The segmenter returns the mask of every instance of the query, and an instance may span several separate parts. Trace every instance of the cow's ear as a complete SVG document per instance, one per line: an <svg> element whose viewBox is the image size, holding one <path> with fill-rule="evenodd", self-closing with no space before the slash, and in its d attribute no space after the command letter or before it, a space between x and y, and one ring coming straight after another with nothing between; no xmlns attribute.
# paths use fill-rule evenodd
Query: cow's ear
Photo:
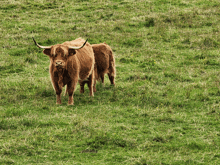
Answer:
<svg viewBox="0 0 220 165"><path fill-rule="evenodd" d="M43 52L44 54L50 56L51 50L52 49L44 49Z"/></svg>
<svg viewBox="0 0 220 165"><path fill-rule="evenodd" d="M76 53L75 49L69 49L69 56L71 56L75 54L76 54Z"/></svg>

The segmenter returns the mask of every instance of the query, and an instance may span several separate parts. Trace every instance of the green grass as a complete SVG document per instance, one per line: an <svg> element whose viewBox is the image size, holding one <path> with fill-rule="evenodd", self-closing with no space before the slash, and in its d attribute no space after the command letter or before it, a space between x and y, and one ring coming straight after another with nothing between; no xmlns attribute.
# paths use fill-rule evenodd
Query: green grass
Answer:
<svg viewBox="0 0 220 165"><path fill-rule="evenodd" d="M220 164L220 83L219 59L220 37L220 6L217 0L210 1L200 0L195 1L169 0L152 1L116 0L93 1L89 0L78 1L56 0L38 0L30 1L22 0L16 1L1 1L0 12L0 59L0 160L0 164L118 164L146 165L159 164ZM90 44L105 42L111 46L115 54L117 74L116 81L116 87L112 87L106 75L104 86L97 82L97 91L94 97L89 97L89 91L87 87L84 95L79 93L79 84L74 95L74 106L67 106L68 97L62 97L62 105L55 105L56 97L49 78L49 59L33 44L32 36L42 45L51 45L60 43L80 37L89 39Z"/></svg>

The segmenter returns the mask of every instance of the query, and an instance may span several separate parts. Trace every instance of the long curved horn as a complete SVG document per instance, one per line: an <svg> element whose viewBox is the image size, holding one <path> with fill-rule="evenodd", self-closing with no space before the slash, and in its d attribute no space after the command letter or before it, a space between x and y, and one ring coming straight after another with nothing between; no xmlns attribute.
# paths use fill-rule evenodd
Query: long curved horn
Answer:
<svg viewBox="0 0 220 165"><path fill-rule="evenodd" d="M37 43L34 38L35 37L32 37L34 42L39 48L45 49L49 49L53 46L42 46Z"/></svg>
<svg viewBox="0 0 220 165"><path fill-rule="evenodd" d="M69 46L69 49L75 49L76 50L81 48L85 46L85 45L88 40L89 39L87 39L82 46L78 47L73 47Z"/></svg>

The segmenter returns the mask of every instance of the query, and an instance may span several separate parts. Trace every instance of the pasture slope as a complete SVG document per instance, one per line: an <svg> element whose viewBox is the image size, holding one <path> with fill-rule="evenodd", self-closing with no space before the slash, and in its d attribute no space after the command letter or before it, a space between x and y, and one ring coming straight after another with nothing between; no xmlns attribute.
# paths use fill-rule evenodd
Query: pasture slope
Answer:
<svg viewBox="0 0 220 165"><path fill-rule="evenodd" d="M114 164L144 165L171 164L220 164L220 61L219 57L220 39L220 4L218 0L78 0L2 0L0 4L0 121L0 164L60 164L84 164L89 165ZM55 95L49 77L49 58L38 48L33 44L32 37L42 45L51 45L78 38L88 38L91 44L105 42L111 46L115 54L117 70L116 87L112 87L106 76L104 87L98 82L95 97L89 97L89 91L86 86L84 95L79 93L79 84L74 95L75 106L67 106L68 97L62 97L62 105L55 105Z"/></svg>

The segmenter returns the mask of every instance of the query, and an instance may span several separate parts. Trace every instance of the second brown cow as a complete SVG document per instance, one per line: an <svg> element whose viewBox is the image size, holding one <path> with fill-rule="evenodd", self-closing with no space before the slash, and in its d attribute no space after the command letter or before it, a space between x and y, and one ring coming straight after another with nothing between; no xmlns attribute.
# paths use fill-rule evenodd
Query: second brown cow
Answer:
<svg viewBox="0 0 220 165"><path fill-rule="evenodd" d="M108 45L105 43L101 43L99 44L93 44L92 47L94 52L95 60L94 73L95 71L95 78L94 82L93 91L96 92L96 86L95 88L96 82L97 80L101 80L102 83L104 83L104 75L107 73L111 84L114 85L115 85L116 70L115 65L115 60L113 52L109 45ZM86 82L88 85L88 81L83 81L79 83L81 88L79 92L84 93L84 86Z"/></svg>

